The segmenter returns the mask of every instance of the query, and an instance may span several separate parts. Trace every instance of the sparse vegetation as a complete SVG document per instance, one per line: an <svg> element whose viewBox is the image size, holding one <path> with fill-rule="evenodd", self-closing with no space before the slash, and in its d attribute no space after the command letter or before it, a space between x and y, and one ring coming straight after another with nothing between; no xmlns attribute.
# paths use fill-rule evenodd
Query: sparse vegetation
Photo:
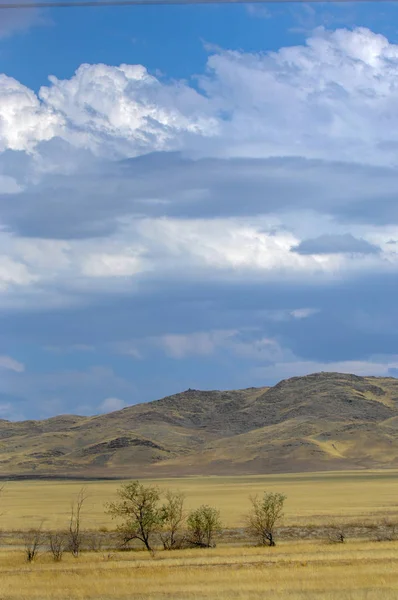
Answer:
<svg viewBox="0 0 398 600"><path fill-rule="evenodd" d="M83 600L130 600L134 597L143 600L160 600L166 596L175 600L261 600L270 592L280 600L380 600L396 600L398 592L398 546L393 542L380 543L374 542L327 545L320 541L280 544L264 560L264 550L257 548L219 547L211 552L201 549L164 552L161 561L153 560L149 553L118 553L108 560L96 552L81 556L78 570L74 558L66 554L62 563L49 563L44 555L21 575L21 552L0 551L0 579L1 597L7 600L63 600L67 598Z"/></svg>
<svg viewBox="0 0 398 600"><path fill-rule="evenodd" d="M398 539L398 523L396 520L389 518L384 518L377 529L376 534L376 541L394 541Z"/></svg>
<svg viewBox="0 0 398 600"><path fill-rule="evenodd" d="M25 555L27 562L33 562L37 557L43 543L43 535L41 527L29 530L25 533L24 540L24 547Z"/></svg>
<svg viewBox="0 0 398 600"><path fill-rule="evenodd" d="M275 546L275 530L276 526L283 516L283 509L286 498L283 494L276 492L269 492L264 494L262 498L255 496L250 496L251 509L246 518L248 532L255 537L259 545Z"/></svg>
<svg viewBox="0 0 398 600"><path fill-rule="evenodd" d="M206 505L202 505L190 513L187 520L188 536L188 540L189 544L195 547L207 548L214 547L214 538L222 529L219 511L213 507Z"/></svg>
<svg viewBox="0 0 398 600"><path fill-rule="evenodd" d="M328 530L328 539L330 543L345 543L347 539L347 527L345 523L341 522L334 522L329 525Z"/></svg>
<svg viewBox="0 0 398 600"><path fill-rule="evenodd" d="M261 474L261 465L267 460L267 470L274 473L308 469L325 470L348 467L354 463L359 452L362 456L362 466L395 466L398 456L398 439L389 419L398 415L398 380L389 378L355 377L349 374L318 373L290 379L274 387L242 390L216 391L189 390L158 402L132 406L114 413L110 419L104 415L93 428L90 418L65 416L33 426L31 421L20 423L0 422L0 433L8 439L2 450L2 474L31 473L32 477L42 474L63 475L67 472L83 475L112 475L112 464L118 464L118 476L128 478L140 472L157 477L173 477L180 472L187 474L204 473L245 474L254 470ZM300 410L304 419L298 421L290 417L297 398L301 398ZM154 417L149 431L147 421L139 418L143 408ZM38 438L36 427L45 427L46 435ZM208 446L217 440L217 454ZM232 412L229 418L225 418L226 403ZM62 449L58 442L62 430ZM112 461L106 460L110 452L113 457ZM81 448L82 439L88 442ZM217 460L216 456L222 456L222 461Z"/></svg>
<svg viewBox="0 0 398 600"><path fill-rule="evenodd" d="M281 600L297 600L302 597L314 600L320 597L330 600L360 600L365 592L370 600L395 598L398 588L398 544L394 541L397 531L395 497L391 490L396 477L372 473L367 480L368 495L364 497L360 483L357 492L353 493L352 481L356 476L313 474L314 483L299 476L284 476L267 479L267 493L252 498L251 515L260 514L253 509L258 508L273 538L266 537L266 545L281 534L282 541L270 554L249 545L253 542L264 544L251 528L241 529L242 521L237 520L221 530L221 519L238 500L240 507L247 496L247 487L264 486L264 481L245 479L175 480L176 490L169 490L165 481L156 486L149 482L134 482L120 486L117 501L107 507L120 521L118 532L130 535L130 542L121 548L117 546L117 531L102 523L81 532L81 516L84 503L84 525L92 514L93 490L115 489L115 484L100 483L90 484L90 494L76 487L73 509L69 514L73 532L80 532L79 566L65 548L69 546L70 531L44 531L42 526L33 527L28 531L5 532L0 551L0 594L7 600L59 600L59 589L67 597L78 597L82 600L106 599L127 600L133 593L143 599L160 600L165 591L176 600L247 598L258 600L263 597L264 589L276 589ZM343 480L352 511L349 516L344 505L336 503L345 495L325 493L334 503L331 511L319 516L313 508L325 492L319 481L329 481L338 487ZM378 510L363 512L363 503L371 497L381 497L384 481L389 482L390 505L381 499ZM131 507L140 508L150 552L120 552L125 547L148 549L138 531L140 520ZM17 490L60 489L51 484L11 483L10 496ZM29 586L20 583L21 551L28 562ZM277 491L282 480L288 489L289 512L281 523L285 497ZM201 497L198 481L208 499L221 506L221 511L198 501ZM312 511L311 522L300 511L301 506ZM163 546L160 560L153 561L154 550ZM216 535L222 543L209 554L207 547L215 548ZM43 502L37 502L35 507L36 515ZM229 504L222 500L225 488ZM325 537L337 543L325 545ZM67 484L61 489L64 500ZM357 480L363 482L363 473Z"/></svg>
<svg viewBox="0 0 398 600"><path fill-rule="evenodd" d="M87 498L86 490L83 487L79 492L75 500L72 502L69 526L69 550L76 559L79 556L81 548L82 542L81 519L81 514L83 505Z"/></svg>
<svg viewBox="0 0 398 600"><path fill-rule="evenodd" d="M161 523L160 536L163 546L165 550L171 550L181 548L184 542L183 527L185 523L186 517L184 509L184 503L185 497L182 492L167 490L165 496L165 501L160 510Z"/></svg>
<svg viewBox="0 0 398 600"><path fill-rule="evenodd" d="M160 493L157 487L143 484L135 480L134 482L122 485L117 492L119 500L107 505L107 510L112 517L122 519L122 523L118 526L118 530L121 535L123 546L134 540L139 540L150 553L153 549L152 539L155 533L159 532L162 525L162 515L159 507Z"/></svg>
<svg viewBox="0 0 398 600"><path fill-rule="evenodd" d="M63 555L67 542L67 535L63 532L59 532L49 532L48 537L49 549L55 562L61 562Z"/></svg>

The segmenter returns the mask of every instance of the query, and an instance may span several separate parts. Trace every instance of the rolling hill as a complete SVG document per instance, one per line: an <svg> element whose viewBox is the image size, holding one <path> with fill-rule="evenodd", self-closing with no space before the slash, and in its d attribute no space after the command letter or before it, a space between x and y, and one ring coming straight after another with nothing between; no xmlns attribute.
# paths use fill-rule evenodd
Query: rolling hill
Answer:
<svg viewBox="0 0 398 600"><path fill-rule="evenodd" d="M284 380L273 387L226 391L208 391L190 390L152 402L135 405L112 413L90 417L66 415L39 421L11 422L0 419L0 477L114 477L171 476L203 474L243 474L345 469L384 468L398 467L398 380L393 378L365 377L335 373L317 373L311 375Z"/></svg>

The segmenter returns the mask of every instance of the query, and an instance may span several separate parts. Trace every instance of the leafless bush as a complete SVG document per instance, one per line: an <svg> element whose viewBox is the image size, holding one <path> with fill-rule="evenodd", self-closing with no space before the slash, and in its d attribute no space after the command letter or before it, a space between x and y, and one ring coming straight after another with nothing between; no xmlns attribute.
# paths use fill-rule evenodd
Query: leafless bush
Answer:
<svg viewBox="0 0 398 600"><path fill-rule="evenodd" d="M347 538L347 526L343 523L331 523L328 528L328 533L327 531L328 538L329 543L345 543Z"/></svg>
<svg viewBox="0 0 398 600"><path fill-rule="evenodd" d="M99 552L103 549L104 543L104 538L100 533L92 532L94 533L87 534L86 537L86 543L85 545L89 551L94 552Z"/></svg>
<svg viewBox="0 0 398 600"><path fill-rule="evenodd" d="M24 548L26 560L29 562L33 562L37 556L42 545L43 541L43 534L42 536L41 526L38 528L32 529L25 534L24 539Z"/></svg>
<svg viewBox="0 0 398 600"><path fill-rule="evenodd" d="M185 541L181 531L185 521L186 517L184 509L184 495L180 492L174 492L170 490L166 492L166 500L160 510L161 527L159 535L165 550L179 549L184 546Z"/></svg>
<svg viewBox="0 0 398 600"><path fill-rule="evenodd" d="M70 551L75 558L79 556L81 549L82 542L81 523L81 513L83 505L87 497L85 489L83 487L78 494L76 499L71 506L71 512L68 535L68 545Z"/></svg>
<svg viewBox="0 0 398 600"><path fill-rule="evenodd" d="M376 541L393 541L398 539L398 523L387 518L386 518L381 521L378 527L376 533Z"/></svg>
<svg viewBox="0 0 398 600"><path fill-rule="evenodd" d="M61 562L63 555L67 542L67 535L63 532L49 532L48 537L49 549L52 555L55 562Z"/></svg>

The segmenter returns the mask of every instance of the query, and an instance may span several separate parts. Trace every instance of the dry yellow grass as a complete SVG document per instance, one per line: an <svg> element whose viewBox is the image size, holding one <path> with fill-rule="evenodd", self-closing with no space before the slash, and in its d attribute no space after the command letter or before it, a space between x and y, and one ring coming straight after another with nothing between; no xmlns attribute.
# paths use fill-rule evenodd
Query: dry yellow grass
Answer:
<svg viewBox="0 0 398 600"><path fill-rule="evenodd" d="M252 599L274 597L280 600L369 600L398 598L398 542L355 541L334 545L323 542L294 542L284 541L275 548L231 547L222 545L210 550L159 551L154 558L144 552L84 553L77 560L66 554L62 563L54 563L48 553L42 553L34 564L26 564L22 550L0 549L0 600L145 600ZM188 508L206 502L220 508L225 526L235 527L242 524L242 515L247 510L249 494L261 493L265 490L280 491L287 495L285 523L322 524L336 517L374 521L385 515L397 516L398 488L398 471L375 472L301 474L254 477L216 477L161 480L155 482L162 488L169 487L186 492ZM9 482L1 500L1 528L21 530L43 522L44 528L64 527L68 518L71 501L82 486L82 482ZM113 525L104 512L104 503L113 498L121 482L89 482L85 484L88 495L83 518L85 528L92 529Z"/></svg>
<svg viewBox="0 0 398 600"><path fill-rule="evenodd" d="M279 600L297 600L321 598L326 600L393 599L398 598L398 545L394 543L351 543L336 546L303 542L294 544L282 544L275 549L229 548L161 553L154 559L142 552L117 554L112 560L105 560L101 554L85 554L78 560L68 557L60 564L51 563L46 555L31 565L24 564L22 553L0 553L0 599L5 600L123 600L131 599L158 600L165 598L176 600L217 599L255 599L275 597Z"/></svg>
<svg viewBox="0 0 398 600"><path fill-rule="evenodd" d="M186 478L165 479L154 482L161 488L168 487L181 490L186 494L188 509L203 503L209 503L220 509L224 525L229 528L242 525L242 516L248 508L248 498L250 494L261 493L265 490L282 492L287 496L285 523L320 524L334 517L358 519L376 519L382 516L398 514L398 471L364 471L358 472L340 472L261 476ZM104 504L113 499L121 482L108 481L83 483L58 481L46 482L8 482L0 502L1 510L0 527L11 529L25 529L43 522L45 528L64 527L68 518L71 502L84 484L88 494L84 512L84 524L86 528L97 529L102 526L112 527L113 523L104 511Z"/></svg>

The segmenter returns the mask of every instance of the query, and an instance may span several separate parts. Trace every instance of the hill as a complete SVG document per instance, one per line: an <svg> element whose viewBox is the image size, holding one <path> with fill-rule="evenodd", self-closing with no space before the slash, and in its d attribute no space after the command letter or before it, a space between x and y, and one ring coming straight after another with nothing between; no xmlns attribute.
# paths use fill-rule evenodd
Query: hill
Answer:
<svg viewBox="0 0 398 600"><path fill-rule="evenodd" d="M226 391L208 391L190 390L152 402L135 405L109 414L90 417L67 415L40 421L11 422L0 419L0 475L6 477L18 476L113 477L172 476L192 474L232 474L267 473L337 469L392 468L398 467L398 380L391 378L367 377L335 373L317 373L312 375L284 380L273 387Z"/></svg>

